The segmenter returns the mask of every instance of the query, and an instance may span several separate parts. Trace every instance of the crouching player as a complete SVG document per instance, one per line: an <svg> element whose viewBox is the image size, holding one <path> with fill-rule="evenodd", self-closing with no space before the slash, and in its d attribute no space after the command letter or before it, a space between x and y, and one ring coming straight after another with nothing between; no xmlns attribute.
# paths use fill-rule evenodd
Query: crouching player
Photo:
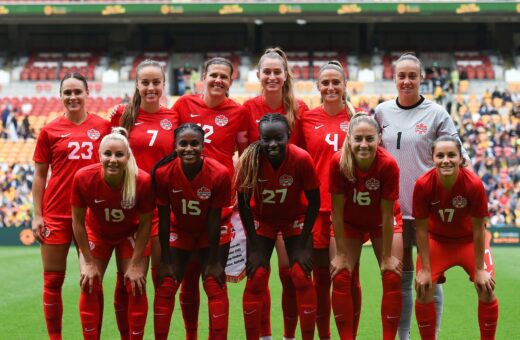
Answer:
<svg viewBox="0 0 520 340"><path fill-rule="evenodd" d="M485 247L485 220L488 215L488 209L485 191L480 178L465 168L465 160L462 156L460 141L455 137L447 135L438 138L433 144L432 151L435 168L427 172L416 181L413 197L413 215L416 220L418 253L417 270L415 285L417 296L415 308L421 339L435 339L436 318L433 297L433 287L449 268L460 265L468 273L476 288L479 300L478 311L481 339L494 339L498 317L498 303L495 292L494 268L490 249Z"/></svg>
<svg viewBox="0 0 520 340"><path fill-rule="evenodd" d="M79 307L84 339L99 339L102 308L102 279L114 248L122 261L126 288L129 295L128 314L130 339L143 339L148 307L146 292L146 278L150 249L148 243L150 233L152 212L155 207L154 197L150 177L147 173L138 169L127 140L125 128L114 128L111 133L104 137L100 146L100 163L88 166L78 171L74 177L71 200L73 219L73 232L80 250L81 291Z"/></svg>
<svg viewBox="0 0 520 340"><path fill-rule="evenodd" d="M243 297L243 308L247 340L260 338L262 302L268 287L269 267L270 259L278 232L282 233L288 254L291 271L290 275L295 287L302 336L304 340L313 339L316 316L316 296L310 275L312 268L312 240L310 236L320 205L319 184L312 160L308 153L288 142L290 136L288 123L285 117L279 114L267 114L261 118L259 124L260 140L250 145L240 158L237 174L238 202L241 219L247 234L247 260L246 269L248 277Z"/></svg>
<svg viewBox="0 0 520 340"><path fill-rule="evenodd" d="M154 185L157 191L159 218L159 236L161 244L161 261L159 266L157 279L159 284L155 297L154 308L155 339L167 339L176 294L186 272L187 265L194 251L199 251L202 268L203 285L208 297L210 328L210 340L227 340L229 306L224 271L229 251L229 239L221 236L221 228L227 231L227 226L221 226L221 218L222 208L229 206L231 199L231 179L227 168L211 158L201 156L204 143L204 132L198 124L186 123L174 130L174 152L157 163L153 171ZM174 218L170 225L170 211L173 211Z"/></svg>

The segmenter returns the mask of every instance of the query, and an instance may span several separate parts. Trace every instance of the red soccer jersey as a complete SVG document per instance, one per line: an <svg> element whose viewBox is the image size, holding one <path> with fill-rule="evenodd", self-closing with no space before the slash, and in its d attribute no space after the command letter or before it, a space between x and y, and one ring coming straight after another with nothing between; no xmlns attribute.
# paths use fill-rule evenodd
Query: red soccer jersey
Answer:
<svg viewBox="0 0 520 340"><path fill-rule="evenodd" d="M38 138L33 158L34 162L49 164L51 175L44 193L42 206L44 220L49 221L66 218L71 219L70 196L74 174L83 167L94 163L99 162L99 147L102 137L110 132L110 123L94 114L89 114L84 122L77 125L63 116L59 117L42 128Z"/></svg>
<svg viewBox="0 0 520 340"><path fill-rule="evenodd" d="M232 177L234 173L233 156L237 145L237 141L239 134L247 135L249 124L249 116L246 110L240 105L227 97L223 103L213 108L208 108L200 95L184 95L175 102L173 109L177 116L177 121L179 125L190 122L195 123L201 126L205 133L204 146L203 155L210 157L225 165Z"/></svg>
<svg viewBox="0 0 520 340"><path fill-rule="evenodd" d="M292 144L287 144L285 160L278 169L273 169L270 163L264 155L260 156L260 169L258 175L258 183L252 205L252 209L255 219L264 223L274 225L278 225L293 222L300 217L305 215L308 204L304 194L305 190L319 189L319 181L317 177L312 159L306 151Z"/></svg>
<svg viewBox="0 0 520 340"><path fill-rule="evenodd" d="M483 218L488 216L488 208L486 195L481 179L467 169L460 168L456 182L450 191L446 191L441 184L437 169L432 169L421 176L416 182L413 195L413 218L420 219L428 218L428 227L430 236L441 241L469 241L473 239L473 229L471 218Z"/></svg>
<svg viewBox="0 0 520 340"><path fill-rule="evenodd" d="M157 204L171 207L174 217L172 224L193 233L199 233L207 230L209 208L222 208L230 205L231 197L231 181L228 169L215 160L205 156L203 159L203 165L199 174L191 181L187 179L182 169L181 160L177 158L171 162L157 169L155 174L155 178L157 190Z"/></svg>
<svg viewBox="0 0 520 340"><path fill-rule="evenodd" d="M155 202L154 195L151 184L151 177L145 172L139 169L136 181L136 191L135 202L124 202L122 195L122 186L118 188L110 188L103 178L103 171L101 163L97 163L84 168L77 172L74 178L70 203L73 206L81 208L88 208L85 222L87 230L101 237L111 240L118 240L126 237L136 232L139 225L139 214L151 213L155 208Z"/></svg>
<svg viewBox="0 0 520 340"><path fill-rule="evenodd" d="M175 122L174 121L175 117L173 111L161 106L158 112L153 113L149 113L139 108L135 123L129 134L129 142L137 163L138 167L151 174L153 167L160 159L173 152L174 146L174 136L173 131ZM117 110L116 114L110 119L113 126L119 126L121 117L125 107L120 105Z"/></svg>
<svg viewBox="0 0 520 340"><path fill-rule="evenodd" d="M247 100L243 105L249 113L250 119L250 129L248 133L250 140L255 141L259 139L258 123L265 114L272 113L278 113L284 115L286 114L283 105L275 109L271 109L267 104L264 97L261 95L254 98ZM297 145L301 145L301 141L299 125L299 120L297 120L294 127L291 131L291 136L289 142ZM304 112L309 110L308 106L301 100L297 100L298 104L298 117L301 118L303 113Z"/></svg>
<svg viewBox="0 0 520 340"><path fill-rule="evenodd" d="M334 116L330 116L324 111L322 107L319 107L304 113L300 121L301 135L307 150L313 159L316 166L316 171L320 178L329 178L330 162L335 152L341 149L349 126L350 118L345 109ZM320 185L321 203L320 211L331 211L331 202L329 190L329 184L327 180Z"/></svg>
<svg viewBox="0 0 520 340"><path fill-rule="evenodd" d="M356 182L350 182L343 174L340 169L340 161L341 151L337 152L331 160L329 178L330 179L329 188L330 193L335 194L345 194L344 218L344 222L353 227L378 227L382 225L381 206L381 200L384 199L391 201L396 201L399 196L399 168L395 160L390 153L381 147L377 147L376 156L373 164L367 172L363 172L356 168L355 171Z"/></svg>

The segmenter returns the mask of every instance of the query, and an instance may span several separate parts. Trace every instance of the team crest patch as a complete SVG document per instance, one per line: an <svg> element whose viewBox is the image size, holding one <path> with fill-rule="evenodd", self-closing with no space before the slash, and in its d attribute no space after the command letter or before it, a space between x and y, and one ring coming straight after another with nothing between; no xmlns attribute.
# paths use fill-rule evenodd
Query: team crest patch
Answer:
<svg viewBox="0 0 520 340"><path fill-rule="evenodd" d="M170 233L169 242L175 242L178 238L178 234L174 233Z"/></svg>
<svg viewBox="0 0 520 340"><path fill-rule="evenodd" d="M135 200L121 200L121 206L122 208L127 210L133 208L135 205Z"/></svg>
<svg viewBox="0 0 520 340"><path fill-rule="evenodd" d="M281 176L280 175L279 181L280 185L284 187L287 187L292 185L293 183L293 178L290 176L286 174L285 174Z"/></svg>
<svg viewBox="0 0 520 340"><path fill-rule="evenodd" d="M379 189L380 185L380 181L374 178L369 178L365 183L366 188L369 190L375 190Z"/></svg>
<svg viewBox="0 0 520 340"><path fill-rule="evenodd" d="M453 198L452 203L455 208L462 208L466 207L467 203L467 199L464 197L460 195Z"/></svg>
<svg viewBox="0 0 520 340"><path fill-rule="evenodd" d="M87 135L90 139L95 140L99 139L100 137L100 132L98 130L94 129L90 129L87 131Z"/></svg>
<svg viewBox="0 0 520 340"><path fill-rule="evenodd" d="M172 129L172 125L171 121L167 119L164 119L160 121L160 125L163 129L168 131Z"/></svg>
<svg viewBox="0 0 520 340"><path fill-rule="evenodd" d="M42 236L45 238L49 237L51 233L51 232L48 228L44 228L42 232Z"/></svg>
<svg viewBox="0 0 520 340"><path fill-rule="evenodd" d="M215 121L216 125L222 127L228 124L229 120L228 119L225 115L219 115L215 117Z"/></svg>
<svg viewBox="0 0 520 340"><path fill-rule="evenodd" d="M95 245L92 241L89 241L89 247L91 251L95 249L96 246Z"/></svg>
<svg viewBox="0 0 520 340"><path fill-rule="evenodd" d="M208 188L203 186L197 190L197 196L202 200L206 200L210 198L211 196L211 192Z"/></svg>
<svg viewBox="0 0 520 340"><path fill-rule="evenodd" d="M428 129L427 125L421 122L416 125L415 130L416 134L422 135L426 133Z"/></svg>
<svg viewBox="0 0 520 340"><path fill-rule="evenodd" d="M258 229L260 225L259 221L255 220L254 221L254 226L256 231Z"/></svg>
<svg viewBox="0 0 520 340"><path fill-rule="evenodd" d="M343 132L347 132L348 131L349 123L348 121L344 121L340 123L340 128Z"/></svg>

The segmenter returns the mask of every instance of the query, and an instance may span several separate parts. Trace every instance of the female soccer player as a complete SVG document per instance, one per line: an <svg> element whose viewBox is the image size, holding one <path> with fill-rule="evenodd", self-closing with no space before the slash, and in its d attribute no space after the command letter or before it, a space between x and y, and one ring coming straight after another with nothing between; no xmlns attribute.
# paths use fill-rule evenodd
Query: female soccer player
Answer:
<svg viewBox="0 0 520 340"><path fill-rule="evenodd" d="M238 202L241 219L247 234L247 261L246 268L248 276L243 298L243 308L247 339L259 339L263 298L268 285L269 262L278 232L282 233L287 251L291 270L290 274L296 291L298 311L303 339L313 339L316 314L316 297L310 276L312 268L312 240L310 236L311 230L319 210L319 184L312 160L307 152L288 142L290 135L289 125L285 117L279 114L269 114L262 117L259 122L260 140L251 144L240 158L237 174Z"/></svg>
<svg viewBox="0 0 520 340"><path fill-rule="evenodd" d="M439 137L432 145L432 156L435 167L417 179L413 195L413 216L416 222L416 231L418 251L417 271L415 286L417 294L415 308L421 339L436 339L436 318L433 297L433 286L450 267L461 266L468 273L476 288L479 300L478 311L481 339L495 339L496 328L498 317L498 303L495 293L494 267L490 250L485 248L485 232L488 213L486 194L481 180L478 176L464 168L466 164L462 154L460 139L449 135Z"/></svg>
<svg viewBox="0 0 520 340"><path fill-rule="evenodd" d="M158 273L159 286L154 305L156 339L167 339L176 293L182 280L192 253L197 250L202 264L203 285L208 297L210 321L210 339L221 340L227 339L228 318L229 307L224 272L229 250L228 242L219 247L221 232L221 209L230 206L231 194L231 180L227 169L214 159L201 156L204 145L204 132L198 124L189 123L179 126L175 131L175 151L158 163L154 169L153 176L158 195L158 202L160 221L160 238L163 251ZM173 211L174 219L170 225L170 211Z"/></svg>
<svg viewBox="0 0 520 340"><path fill-rule="evenodd" d="M412 202L413 188L418 177L434 166L430 154L430 146L435 139L442 135L449 135L456 136L457 132L452 120L444 108L420 95L420 84L424 77L421 61L413 54L405 53L395 62L395 79L398 96L395 100L389 100L377 106L375 110L376 118L382 130L383 144L396 160L401 170L400 179L401 196L399 200L403 214L403 238L404 246L402 288L403 301L402 314L399 329L399 339L408 340L410 336L410 327L413 302L412 284L413 280L413 262L412 251L415 229L412 214ZM438 284L435 288L435 299L437 311L437 333L440 326L442 311L442 286Z"/></svg>
<svg viewBox="0 0 520 340"><path fill-rule="evenodd" d="M178 99L173 106L178 124L191 123L199 124L205 131L203 155L217 160L227 168L230 178L234 176L233 156L237 148L240 154L249 143L247 134L250 121L248 114L243 107L227 97L228 92L232 82L233 67L230 61L224 58L217 57L209 60L205 63L203 68L204 94L185 95ZM199 283L200 269L197 261L190 261L183 280L180 295L181 306L187 334L187 340L197 338L197 330L199 302ZM221 241L229 243L231 239L231 220L232 207L223 208L222 224L228 227L222 230Z"/></svg>
<svg viewBox="0 0 520 340"><path fill-rule="evenodd" d="M73 180L71 199L74 235L80 251L80 280L81 290L79 306L84 339L99 339L101 328L101 302L102 280L113 250L117 252L121 263L128 294L128 316L129 328L128 339L143 339L148 307L146 295L146 278L150 248L146 249L150 234L152 214L155 204L150 175L138 169L123 128L114 128L111 133L103 138L99 150L101 162L83 168L76 173Z"/></svg>
<svg viewBox="0 0 520 340"><path fill-rule="evenodd" d="M303 113L310 109L304 102L295 98L293 86L293 77L288 64L287 56L282 49L276 47L267 49L260 59L258 65L257 76L262 87L262 94L245 102L244 106L249 113L251 120L251 126L249 132L250 140L258 140L258 123L265 114L272 113L278 113L284 115L287 119L291 133L290 142L296 145L300 145L300 137L299 120ZM290 275L289 261L282 237L278 235L275 246L278 254L279 274L282 285L282 307L284 326L284 337L290 339L295 338L298 316L295 290ZM268 290L265 295L262 318L261 336L267 338L271 335L270 320L270 295Z"/></svg>
<svg viewBox="0 0 520 340"><path fill-rule="evenodd" d="M157 61L146 59L137 66L136 75L136 88L131 102L125 106L119 105L110 119L113 126L123 126L129 133L129 142L139 168L150 174L155 163L173 151L173 129L174 119L173 112L160 104L160 100L163 94L165 83L165 73L161 64ZM123 280L124 276L119 258L116 258L118 270L114 298L117 323L121 336L128 336L128 324L127 315L128 297ZM152 278L156 283L156 268L160 259L160 245L158 235L158 215L155 209L153 217L151 236L151 248Z"/></svg>
<svg viewBox="0 0 520 340"><path fill-rule="evenodd" d="M362 245L369 235L382 273L383 295L381 311L384 339L394 339L396 334L399 321L401 300L400 288L402 265L400 259L402 255L402 233L394 233L394 204L399 196L399 168L396 162L388 152L378 145L380 141L378 122L365 114L357 114L351 119L345 141L341 151L336 153L331 160L329 189L332 203L332 222L334 229L337 253L331 262L331 274L333 278L332 305L339 334L341 339L354 339L354 311L352 294L352 273L360 257Z"/></svg>
<svg viewBox="0 0 520 340"><path fill-rule="evenodd" d="M66 74L60 84L60 95L65 110L64 114L45 126L39 134L33 158L35 162L35 177L33 186L34 214L32 224L32 229L35 237L41 244L41 253L44 273L43 296L44 314L50 339L61 339L62 317L63 310L61 292L66 270L66 260L72 237L72 220L70 204L70 198L73 176L81 168L99 161L98 152L100 138L110 132L110 124L96 115L87 113L85 106L89 91L87 82L84 76L78 73ZM51 168L51 175L47 184L48 169Z"/></svg>
<svg viewBox="0 0 520 340"><path fill-rule="evenodd" d="M330 163L332 157L341 147L345 138L350 119L355 113L355 108L346 99L346 80L342 65L336 61L330 61L320 69L317 87L321 95L322 105L312 110L306 112L301 116L300 125L303 144L313 159L316 166L316 170L320 177L328 179L329 175ZM335 242L331 241L331 205L328 187L328 180L320 184L321 207L313 229L313 276L317 297L317 326L320 339L330 339L330 319L331 309L330 294L331 280L329 267L330 259L334 257L335 251ZM361 303L356 303L361 297L358 292L359 284L359 271L357 265L353 274L353 281L357 283L353 285L354 304L359 307Z"/></svg>

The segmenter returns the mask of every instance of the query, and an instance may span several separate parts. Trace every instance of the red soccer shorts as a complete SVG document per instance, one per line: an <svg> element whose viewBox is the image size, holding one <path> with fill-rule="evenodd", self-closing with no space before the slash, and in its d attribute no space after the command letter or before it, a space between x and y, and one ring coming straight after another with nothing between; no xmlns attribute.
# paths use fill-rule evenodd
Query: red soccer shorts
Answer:
<svg viewBox="0 0 520 340"><path fill-rule="evenodd" d="M314 225L312 230L313 240L313 247L317 249L321 249L329 247L331 237L334 237L332 226L331 217L331 211L320 211L317 217Z"/></svg>
<svg viewBox="0 0 520 340"><path fill-rule="evenodd" d="M52 244L56 245L65 244L70 244L73 238L72 223L72 218L65 218L67 219L45 220L44 218L44 228L42 233L43 239L45 244Z"/></svg>
<svg viewBox="0 0 520 340"><path fill-rule="evenodd" d="M117 240L110 240L105 237L90 232L88 235L90 250L94 258L105 260L109 260L114 249L119 259L130 259L134 253L135 243L135 238L136 234L132 234ZM142 255L146 257L151 255L151 243L149 240Z"/></svg>
<svg viewBox="0 0 520 340"><path fill-rule="evenodd" d="M298 236L302 233L303 229L304 216L301 217L292 222L288 223L280 224L269 224L255 220L254 222L255 226L256 234L273 240L276 240L278 233L281 231L283 238Z"/></svg>
<svg viewBox="0 0 520 340"><path fill-rule="evenodd" d="M444 273L449 269L456 266L461 266L469 276L473 282L475 266L474 248L473 241L463 242L445 242L430 238L429 241L429 247L432 282L436 283L439 279L444 277ZM494 277L494 262L488 240L486 240L484 255L484 269ZM417 272L422 268L420 256L417 260Z"/></svg>
<svg viewBox="0 0 520 340"><path fill-rule="evenodd" d="M369 239L373 240L373 239L382 237L382 230L383 232L382 226L372 227L360 227L356 226L356 227L346 224L344 224L344 237L347 238L358 239L364 243ZM394 231L393 229L394 234L398 233L402 233L402 219L400 224L397 220L397 223L394 219Z"/></svg>
<svg viewBox="0 0 520 340"><path fill-rule="evenodd" d="M183 250L192 251L201 248L209 248L209 240L207 230L196 233L188 231L184 228L180 228L177 226L172 226L170 233L170 247L178 248ZM221 226L221 233L220 238L219 245L224 245L230 243L231 239L231 233L232 227L230 221L229 223Z"/></svg>

